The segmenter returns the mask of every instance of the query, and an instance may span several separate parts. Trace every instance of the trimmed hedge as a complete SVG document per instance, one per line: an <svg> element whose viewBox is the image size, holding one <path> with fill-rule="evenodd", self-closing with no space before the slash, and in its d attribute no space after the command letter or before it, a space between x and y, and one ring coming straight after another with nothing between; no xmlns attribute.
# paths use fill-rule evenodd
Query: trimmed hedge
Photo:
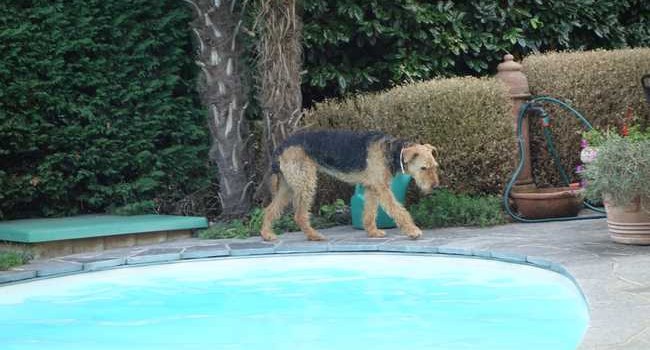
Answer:
<svg viewBox="0 0 650 350"><path fill-rule="evenodd" d="M375 91L408 81L429 79L438 76L453 76L494 72L505 51L518 57L532 53L553 50L582 50L600 48L640 47L650 45L650 0L615 0L515 1L488 0L474 1L374 0L305 0L303 6L305 71L303 90L306 102L340 95L346 92Z"/></svg>
<svg viewBox="0 0 650 350"><path fill-rule="evenodd" d="M511 112L512 105L506 87L495 79L465 77L435 80L400 86L382 93L359 95L340 101L331 100L320 103L306 113L305 121L309 127L361 130L377 130L418 142L426 142L438 147L442 185L451 187L455 191L473 194L500 194L514 166L514 148L515 142Z"/></svg>
<svg viewBox="0 0 650 350"><path fill-rule="evenodd" d="M57 0L51 1L0 1L0 85L0 219L67 215L102 211L127 204L128 211L170 210L184 196L208 185L207 151L209 142L203 113L194 87L196 69L194 65L191 34L187 23L192 19L191 7L179 0Z"/></svg>
<svg viewBox="0 0 650 350"><path fill-rule="evenodd" d="M536 95L548 95L567 101L595 126L602 127L612 126L617 127L622 121L628 106L632 108L640 122L644 125L650 124L650 108L645 99L640 80L642 75L650 73L650 48L564 53L553 53L529 56L523 61L524 69L529 81L531 92ZM579 178L573 171L579 163L581 125L573 117L556 109L549 109L554 117L552 125L556 148L565 168L573 174L572 180L578 182ZM533 171L536 183L541 186L562 184L560 176L551 158L545 150L546 145L538 123L531 123L531 150Z"/></svg>

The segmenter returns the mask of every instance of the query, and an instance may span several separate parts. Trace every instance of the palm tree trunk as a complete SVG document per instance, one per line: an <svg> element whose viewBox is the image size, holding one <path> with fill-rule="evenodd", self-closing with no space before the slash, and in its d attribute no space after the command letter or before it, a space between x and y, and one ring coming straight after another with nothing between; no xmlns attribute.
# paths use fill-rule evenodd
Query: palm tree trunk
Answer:
<svg viewBox="0 0 650 350"><path fill-rule="evenodd" d="M270 172L270 163L274 149L290 134L297 129L302 115L302 101L300 72L302 65L302 22L296 0L260 0L259 5L259 11L256 21L256 27L259 34L258 47L258 76L260 88L259 99L263 114L264 127L263 146L265 157L266 173L255 195L256 200L267 201L270 194L266 185Z"/></svg>
<svg viewBox="0 0 650 350"><path fill-rule="evenodd" d="M198 42L197 65L201 68L202 76L199 86L201 99L208 111L208 124L212 141L212 145L209 154L210 160L218 166L219 186L219 198L222 206L221 217L226 219L240 217L248 213L251 207L252 177L252 166L247 149L249 126L244 114L248 104L245 86L242 84L240 58L242 50L238 37L247 0L241 4L241 10L237 10L236 0L227 1L215 0L183 0L192 5L195 15L194 19L190 24Z"/></svg>

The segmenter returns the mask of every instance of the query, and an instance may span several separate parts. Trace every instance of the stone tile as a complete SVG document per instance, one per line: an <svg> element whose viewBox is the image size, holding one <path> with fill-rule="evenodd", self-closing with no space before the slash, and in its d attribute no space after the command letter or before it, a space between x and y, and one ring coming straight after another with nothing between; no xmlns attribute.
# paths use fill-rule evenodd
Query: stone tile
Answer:
<svg viewBox="0 0 650 350"><path fill-rule="evenodd" d="M99 254L95 255L96 258L125 258L139 254L149 249L154 249L160 247L150 246L145 246L143 247L131 247L115 249L106 251Z"/></svg>
<svg viewBox="0 0 650 350"><path fill-rule="evenodd" d="M550 268L550 266L554 263L544 258L543 258L532 256L526 256L526 261L531 264L541 267L546 268Z"/></svg>
<svg viewBox="0 0 650 350"><path fill-rule="evenodd" d="M67 257L62 260L68 261L75 262L83 264L83 270L88 271L92 271L110 268L126 264L126 257Z"/></svg>
<svg viewBox="0 0 650 350"><path fill-rule="evenodd" d="M156 244L146 246L149 248L178 248L182 249L191 247L196 246L204 246L215 245L222 244L220 245L226 244L218 240L206 240L200 239L200 240L189 238L190 239L185 238L177 240L171 240Z"/></svg>
<svg viewBox="0 0 650 350"><path fill-rule="evenodd" d="M302 232L287 232L278 235L279 240L277 241L284 243L313 242L315 241L309 241L306 235ZM332 233L322 230L317 231L322 234L325 238L325 243L334 240L338 240L345 236L344 234L339 234L336 232ZM261 242L266 242L268 241L264 241L260 239ZM269 243L275 243L273 242L268 242Z"/></svg>
<svg viewBox="0 0 650 350"><path fill-rule="evenodd" d="M0 284L13 282L27 279L36 278L36 271L32 270L25 270L12 269L5 271L0 271Z"/></svg>
<svg viewBox="0 0 650 350"><path fill-rule="evenodd" d="M357 238L342 240L330 243L329 251L336 252L350 252L373 251L378 251L380 245L382 245L389 240L386 238L369 238L366 237L362 238Z"/></svg>
<svg viewBox="0 0 650 350"><path fill-rule="evenodd" d="M327 252L329 249L329 243L325 242L314 242L304 241L302 242L283 242L278 245L275 249L275 253L316 253Z"/></svg>
<svg viewBox="0 0 650 350"><path fill-rule="evenodd" d="M472 255L472 251L471 249L461 248L450 246L440 246L439 248L438 246L438 251L440 254L457 255L464 255L468 256Z"/></svg>
<svg viewBox="0 0 650 350"><path fill-rule="evenodd" d="M471 249L471 255L477 257L484 258L488 259L493 257L492 254L492 252L488 250L478 249Z"/></svg>
<svg viewBox="0 0 650 350"><path fill-rule="evenodd" d="M83 269L83 264L75 262L70 262L58 260L44 260L32 263L23 266L27 269L36 271L36 277L41 277L78 272Z"/></svg>
<svg viewBox="0 0 650 350"><path fill-rule="evenodd" d="M208 258L213 257L226 256L230 255L228 247L224 244L215 244L211 245L198 245L185 248L181 253L181 259L185 259Z"/></svg>
<svg viewBox="0 0 650 350"><path fill-rule="evenodd" d="M553 271L560 273L564 275L570 275L570 274L563 265L556 263L552 263L548 268Z"/></svg>
<svg viewBox="0 0 650 350"><path fill-rule="evenodd" d="M649 349L646 347L637 347L638 343L648 340L650 329L650 320L647 316L650 312L649 307L640 307L632 305L626 306L617 306L613 305L601 307L592 313L590 322L590 326L581 345L580 349Z"/></svg>
<svg viewBox="0 0 650 350"><path fill-rule="evenodd" d="M258 242L237 242L233 243L229 243L230 253L233 257L234 256L258 255L263 254L270 254L274 252L275 248L275 244L266 243Z"/></svg>
<svg viewBox="0 0 650 350"><path fill-rule="evenodd" d="M330 240L352 240L375 239L368 236L368 234L365 230L361 229L356 229L351 226L340 226L331 228L318 230ZM380 229L385 232L386 236L382 238L395 239L404 239L408 237L399 230L400 229L394 228L389 229Z"/></svg>
<svg viewBox="0 0 650 350"><path fill-rule="evenodd" d="M126 257L121 257L119 258L109 258L101 259L96 261L84 263L84 270L89 271L94 271L98 270L111 268L127 264L126 263Z"/></svg>
<svg viewBox="0 0 650 350"><path fill-rule="evenodd" d="M492 251L491 254L492 258L503 261L519 263L526 263L527 259L525 255L515 253L511 252L501 251Z"/></svg>
<svg viewBox="0 0 650 350"><path fill-rule="evenodd" d="M131 265L134 264L140 264L155 263L172 261L179 260L180 258L181 249L177 248L151 248L153 249L148 249L132 256L127 257L126 260L127 264Z"/></svg>
<svg viewBox="0 0 650 350"><path fill-rule="evenodd" d="M378 247L379 251L392 252L417 253L429 253L433 254L438 253L438 247L434 245L429 245L421 244L423 245L413 244L409 244L406 242L397 241L399 242L390 242L383 244Z"/></svg>

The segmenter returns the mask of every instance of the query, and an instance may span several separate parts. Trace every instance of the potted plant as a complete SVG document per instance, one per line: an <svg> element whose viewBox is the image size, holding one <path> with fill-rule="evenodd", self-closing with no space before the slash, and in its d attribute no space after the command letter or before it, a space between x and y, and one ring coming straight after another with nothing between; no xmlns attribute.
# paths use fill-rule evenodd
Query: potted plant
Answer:
<svg viewBox="0 0 650 350"><path fill-rule="evenodd" d="M584 183L586 197L591 200L598 201L602 200L605 206L610 237L615 241L621 243L650 245L650 128L643 130L639 125L629 126L627 122L620 131L593 129L583 134L585 141L582 146L589 151L582 157L585 164L580 173Z"/></svg>

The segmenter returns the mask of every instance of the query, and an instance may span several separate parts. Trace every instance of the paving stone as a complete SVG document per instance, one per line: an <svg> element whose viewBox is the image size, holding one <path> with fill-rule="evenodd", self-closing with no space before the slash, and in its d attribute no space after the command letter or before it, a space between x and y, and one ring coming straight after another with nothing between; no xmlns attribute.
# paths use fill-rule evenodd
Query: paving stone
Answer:
<svg viewBox="0 0 650 350"><path fill-rule="evenodd" d="M229 243L230 253L233 257L234 256L258 255L263 254L270 254L274 252L275 248L275 244L266 243L258 242L243 242L239 243Z"/></svg>
<svg viewBox="0 0 650 350"><path fill-rule="evenodd" d="M526 261L534 265L545 268L550 268L550 266L554 263L544 258L543 258L532 256L526 256Z"/></svg>
<svg viewBox="0 0 650 350"><path fill-rule="evenodd" d="M438 253L438 247L434 245L412 245L406 244L399 242L389 242L378 247L379 251L392 252L417 253L429 253L433 254Z"/></svg>
<svg viewBox="0 0 650 350"><path fill-rule="evenodd" d="M600 307L591 314L590 327L587 332L579 349L631 349L646 350L650 347L638 347L638 341L645 339L650 340L650 320L647 316L650 312L649 307L641 308L635 305L622 306L616 305L614 299L611 304Z"/></svg>
<svg viewBox="0 0 650 350"><path fill-rule="evenodd" d="M355 238L353 239L347 239L334 242L330 242L329 250L333 252L350 252L373 251L378 251L380 245L382 245L389 240L386 238Z"/></svg>
<svg viewBox="0 0 650 350"><path fill-rule="evenodd" d="M327 252L329 249L329 243L325 242L283 242L275 248L275 253L316 253Z"/></svg>
<svg viewBox="0 0 650 350"><path fill-rule="evenodd" d="M34 278L36 277L36 271L32 270L24 270L13 269L5 271L0 271L0 284L13 282L23 280Z"/></svg>
<svg viewBox="0 0 650 350"><path fill-rule="evenodd" d="M488 250L476 249L471 249L471 255L474 256L482 258L492 258L492 252Z"/></svg>
<svg viewBox="0 0 650 350"><path fill-rule="evenodd" d="M97 270L106 269L126 264L126 257L105 257L97 256L95 257L72 257L62 259L68 261L75 262L83 264L83 270L88 271L93 271Z"/></svg>
<svg viewBox="0 0 650 350"><path fill-rule="evenodd" d="M132 256L127 257L126 261L128 265L165 262L179 260L180 258L181 248L151 248L153 249L148 249Z"/></svg>
<svg viewBox="0 0 650 350"><path fill-rule="evenodd" d="M491 254L492 258L500 260L509 262L522 263L526 263L527 261L526 256L524 255L511 252L496 251L492 251Z"/></svg>
<svg viewBox="0 0 650 350"><path fill-rule="evenodd" d="M552 263L550 267L549 265L549 269L556 272L561 273L561 274L570 276L570 275L564 266L560 264L556 263Z"/></svg>
<svg viewBox="0 0 650 350"><path fill-rule="evenodd" d="M118 258L107 258L99 260L92 262L84 263L84 270L89 271L93 271L97 270L106 269L119 266L126 264L126 257L120 257Z"/></svg>
<svg viewBox="0 0 650 350"><path fill-rule="evenodd" d="M23 267L27 269L36 271L36 277L42 277L77 272L83 270L83 264L75 262L69 262L58 260L46 260L28 264Z"/></svg>
<svg viewBox="0 0 650 350"><path fill-rule="evenodd" d="M181 259L188 259L205 258L225 256L231 255L228 248L225 244L214 244L212 245L197 245L188 247L183 250L181 254Z"/></svg>
<svg viewBox="0 0 650 350"><path fill-rule="evenodd" d="M448 246L440 246L439 248L438 246L438 251L440 254L459 255L465 255L469 256L472 255L472 251L470 249L460 248Z"/></svg>

